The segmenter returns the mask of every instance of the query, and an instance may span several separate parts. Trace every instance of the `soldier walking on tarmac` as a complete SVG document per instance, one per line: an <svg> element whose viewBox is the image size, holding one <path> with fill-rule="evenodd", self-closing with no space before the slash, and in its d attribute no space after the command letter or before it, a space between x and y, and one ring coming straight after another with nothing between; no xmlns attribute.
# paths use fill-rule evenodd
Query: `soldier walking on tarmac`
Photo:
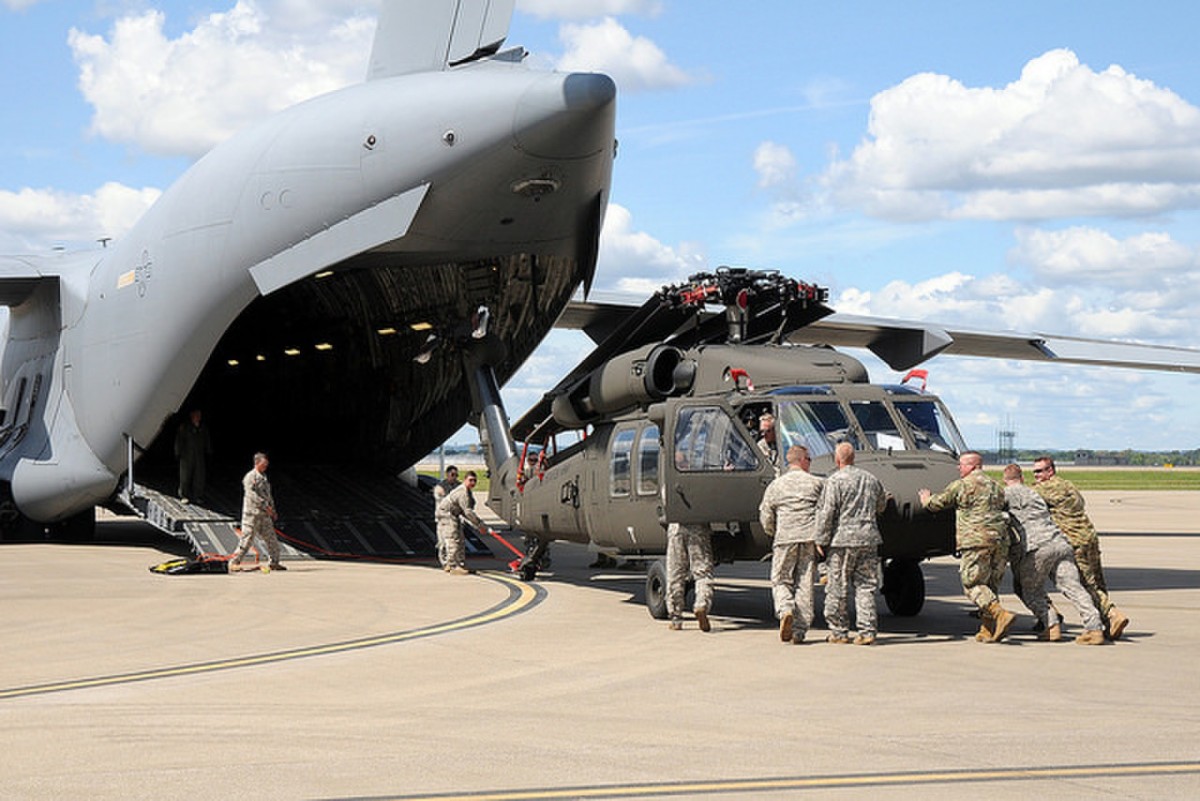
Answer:
<svg viewBox="0 0 1200 801"><path fill-rule="evenodd" d="M241 562L256 537L265 545L269 557L268 570L287 570L280 562L280 545L274 529L274 522L277 518L271 487L266 475L269 461L265 453L254 453L253 467L244 477L242 481L244 492L240 539L237 547L231 556L228 565L229 572L235 572L241 569Z"/></svg>
<svg viewBox="0 0 1200 801"><path fill-rule="evenodd" d="M999 599L999 585L1005 573L1009 538L1005 494L1001 485L984 473L982 456L978 452L966 451L958 457L960 478L952 482L941 492L935 495L928 488L920 489L919 498L924 507L932 512L956 508L956 546L961 557L960 574L965 594L980 609L981 625L976 637L978 641L999 642L1006 634L1017 616L1001 606Z"/></svg>
<svg viewBox="0 0 1200 801"><path fill-rule="evenodd" d="M836 446L834 456L837 470L825 480L817 516L818 544L827 548L828 577L824 613L829 628L828 643L849 644L848 599L853 594L856 613L857 636L853 643L872 646L876 641L878 625L875 595L881 585L881 568L878 550L882 540L876 519L886 508L888 497L882 484L876 477L854 465L855 452L851 443L843 442Z"/></svg>
<svg viewBox="0 0 1200 801"><path fill-rule="evenodd" d="M824 480L807 472L811 461L806 447L798 445L789 448L786 455L788 470L767 487L760 505L760 521L767 535L773 538L771 577L772 593L777 618L780 622L780 639L785 643L802 643L814 619L814 587L817 571L816 514Z"/></svg>

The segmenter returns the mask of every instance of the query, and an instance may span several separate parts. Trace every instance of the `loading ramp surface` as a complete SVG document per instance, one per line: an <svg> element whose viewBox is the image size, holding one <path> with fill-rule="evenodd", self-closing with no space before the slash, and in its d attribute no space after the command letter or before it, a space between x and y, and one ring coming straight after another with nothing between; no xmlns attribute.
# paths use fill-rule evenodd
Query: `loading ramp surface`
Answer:
<svg viewBox="0 0 1200 801"><path fill-rule="evenodd" d="M272 468L269 474L280 517L276 524L284 560L320 557L396 561L425 561L435 559L436 535L433 520L433 498L424 485L414 486L400 479L339 467L303 467L290 470ZM132 498L123 493L122 502L157 528L188 543L197 554L229 554L237 546L242 496L240 472L214 468L203 499L184 501L176 496L174 475L165 470L136 473ZM464 525L468 557L493 555L472 526Z"/></svg>

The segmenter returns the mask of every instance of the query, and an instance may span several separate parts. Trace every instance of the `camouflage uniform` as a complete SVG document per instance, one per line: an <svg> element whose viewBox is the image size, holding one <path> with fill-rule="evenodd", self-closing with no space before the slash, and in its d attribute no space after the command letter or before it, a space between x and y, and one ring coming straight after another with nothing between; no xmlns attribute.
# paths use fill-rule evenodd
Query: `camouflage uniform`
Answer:
<svg viewBox="0 0 1200 801"><path fill-rule="evenodd" d="M666 555L668 584L667 601L668 613L672 620L681 619L685 595L686 583L690 573L695 581L695 593L694 612L707 612L711 607L713 595L713 561L711 531L708 525L671 523L667 530L667 551Z"/></svg>
<svg viewBox="0 0 1200 801"><path fill-rule="evenodd" d="M1016 535L1013 550L1019 553L1013 563L1020 578L1018 595L1048 630L1058 622L1053 618L1046 590L1046 581L1051 578L1063 595L1075 605L1085 629L1099 632L1103 627L1099 612L1081 581L1069 542L1054 524L1045 501L1031 488L1021 484L1005 486L1012 532Z"/></svg>
<svg viewBox="0 0 1200 801"><path fill-rule="evenodd" d="M447 568L446 549L443 520L456 527L458 522L444 515L440 508L441 501L462 482L443 479L434 486L433 492L435 525L437 538L436 551L439 562L443 568Z"/></svg>
<svg viewBox="0 0 1200 801"><path fill-rule="evenodd" d="M980 470L975 470L952 482L941 492L931 496L925 507L930 511L935 512L951 508L956 508L956 546L961 556L960 575L965 595L983 611L999 600L999 585L1006 569L1008 538L1005 511L1006 500L1003 488Z"/></svg>
<svg viewBox="0 0 1200 801"><path fill-rule="evenodd" d="M1035 484L1033 488L1045 500L1055 524L1066 537L1074 550L1075 561L1083 583L1103 617L1108 621L1113 605L1108 594L1101 564L1098 536L1093 525L1085 512L1085 501L1076 487L1070 482L1056 475Z"/></svg>
<svg viewBox="0 0 1200 801"><path fill-rule="evenodd" d="M760 521L766 533L774 540L771 574L772 594L777 618L781 620L788 614L794 615L793 641L802 641L814 618L814 586L816 570L816 513L824 480L799 468L791 468L788 472L776 479L767 487L759 508Z"/></svg>
<svg viewBox="0 0 1200 801"><path fill-rule="evenodd" d="M873 475L853 465L845 465L825 480L817 513L818 543L828 547L828 578L824 611L831 638L844 640L848 633L848 594L853 590L856 612L856 626L859 638L873 638L877 632L877 615L875 595L881 584L881 568L878 552L882 539L876 520L886 507L887 499L883 486Z"/></svg>
<svg viewBox="0 0 1200 801"><path fill-rule="evenodd" d="M269 481L264 473L260 473L257 469L251 469L244 477L242 481L244 492L241 525L241 533L238 545L230 558L230 567L235 568L239 565L256 537L265 545L271 568L280 564L280 546L274 528L274 523L269 510L274 510L275 506Z"/></svg>
<svg viewBox="0 0 1200 801"><path fill-rule="evenodd" d="M464 516L477 527L482 527L483 523L475 512L475 499L473 493L466 484L459 484L440 501L437 506L438 540L444 544L444 570L465 569L465 541L461 528L461 520Z"/></svg>

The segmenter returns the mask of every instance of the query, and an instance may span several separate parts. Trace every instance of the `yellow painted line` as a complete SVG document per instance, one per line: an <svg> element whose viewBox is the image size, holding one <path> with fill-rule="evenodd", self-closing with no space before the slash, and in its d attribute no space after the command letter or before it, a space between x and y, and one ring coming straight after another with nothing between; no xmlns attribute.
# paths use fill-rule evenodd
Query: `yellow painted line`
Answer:
<svg viewBox="0 0 1200 801"><path fill-rule="evenodd" d="M996 781L1200 774L1200 762L1170 762L1115 765L1012 768L1001 769L805 777L679 782L483 792L460 794L406 795L372 797L397 801L538 801L544 799L576 799L753 792L777 790L801 790L953 783L960 784Z"/></svg>
<svg viewBox="0 0 1200 801"><path fill-rule="evenodd" d="M108 676L85 678L0 690L0 700L52 693L214 672L333 654L399 643L485 625L526 611L545 597L545 590L500 573L485 572L478 575L508 586L510 594L506 600L486 611L460 619L412 630L391 633L348 641L303 647L276 652L201 663L188 664Z"/></svg>
<svg viewBox="0 0 1200 801"><path fill-rule="evenodd" d="M117 287L119 289L132 285L135 280L135 270L130 270L118 276Z"/></svg>

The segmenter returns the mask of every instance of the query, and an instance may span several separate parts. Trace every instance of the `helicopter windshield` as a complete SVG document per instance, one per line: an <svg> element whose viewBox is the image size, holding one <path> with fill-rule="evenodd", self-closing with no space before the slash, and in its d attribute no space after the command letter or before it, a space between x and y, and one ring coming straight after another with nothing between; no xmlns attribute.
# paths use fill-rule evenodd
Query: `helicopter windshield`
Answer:
<svg viewBox="0 0 1200 801"><path fill-rule="evenodd" d="M903 450L907 448L905 441L893 418L882 401L850 401L851 409L863 432L870 448L878 450Z"/></svg>
<svg viewBox="0 0 1200 801"><path fill-rule="evenodd" d="M689 407L681 409L675 426L674 449L675 467L681 471L744 471L757 469L758 461L753 448L737 431L736 421L720 407Z"/></svg>
<svg viewBox="0 0 1200 801"><path fill-rule="evenodd" d="M779 405L779 423L783 437L782 442L782 452L792 445L804 445L812 458L832 454L835 447L839 442L848 441L858 449L860 445L839 403L834 400L823 401L813 400L784 400Z"/></svg>
<svg viewBox="0 0 1200 801"><path fill-rule="evenodd" d="M948 412L940 402L932 399L893 399L894 406L911 427L918 449L960 454L968 449Z"/></svg>

